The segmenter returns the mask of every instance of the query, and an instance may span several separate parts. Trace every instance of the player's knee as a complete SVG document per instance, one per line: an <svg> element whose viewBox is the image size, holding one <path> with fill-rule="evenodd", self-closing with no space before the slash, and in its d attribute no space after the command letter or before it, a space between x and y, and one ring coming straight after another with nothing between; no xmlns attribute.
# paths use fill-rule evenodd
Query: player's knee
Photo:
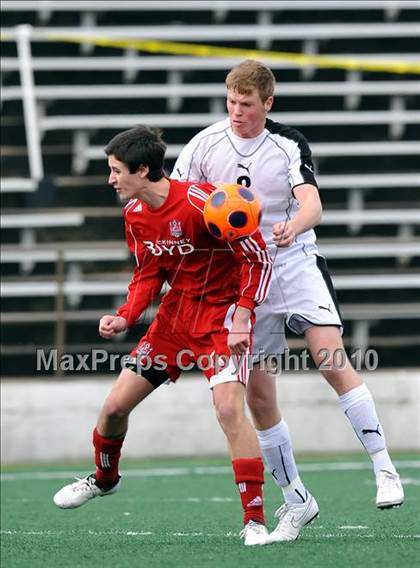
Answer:
<svg viewBox="0 0 420 568"><path fill-rule="evenodd" d="M217 401L216 406L216 415L220 425L225 432L233 432L239 430L241 426L241 423L244 417L243 407L237 403L237 401L232 397L228 397L225 399Z"/></svg>
<svg viewBox="0 0 420 568"><path fill-rule="evenodd" d="M277 408L276 400L269 396L266 395L270 394L262 392L250 390L251 391L247 391L247 403L250 409L253 414L263 414Z"/></svg>
<svg viewBox="0 0 420 568"><path fill-rule="evenodd" d="M362 384L362 380L349 362L344 366L339 368L333 365L329 368L320 369L321 373L330 385L335 390L340 394L348 391Z"/></svg>
<svg viewBox="0 0 420 568"><path fill-rule="evenodd" d="M126 405L122 404L118 399L113 397L110 397L104 402L103 413L108 419L113 419L122 418L128 416L129 412Z"/></svg>
<svg viewBox="0 0 420 568"><path fill-rule="evenodd" d="M275 399L264 397L251 397L247 397L247 401L254 425L259 430L265 430L280 422L281 418L281 414Z"/></svg>

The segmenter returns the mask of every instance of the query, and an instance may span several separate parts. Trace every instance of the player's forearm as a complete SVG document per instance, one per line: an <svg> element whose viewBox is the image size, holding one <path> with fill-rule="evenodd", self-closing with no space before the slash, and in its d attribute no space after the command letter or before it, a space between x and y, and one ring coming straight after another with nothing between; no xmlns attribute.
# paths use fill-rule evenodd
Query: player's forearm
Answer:
<svg viewBox="0 0 420 568"><path fill-rule="evenodd" d="M127 323L127 327L129 328L134 326L140 318L145 308L145 307L134 306L130 306L130 304L126 304L119 307L116 311L116 316L120 317L125 319Z"/></svg>
<svg viewBox="0 0 420 568"><path fill-rule="evenodd" d="M250 341L250 325L251 311L248 309L241 306L237 306L232 322L232 326L228 338L228 345L232 354L237 355L244 353L249 349Z"/></svg>
<svg viewBox="0 0 420 568"><path fill-rule="evenodd" d="M320 222L322 210L322 207L318 192L315 186L307 185L299 187L298 195L299 209L295 216L292 219L288 219L279 223L275 223L273 227L273 241L278 247L283 248L291 246L295 241L297 236L314 227Z"/></svg>
<svg viewBox="0 0 420 568"><path fill-rule="evenodd" d="M320 223L322 214L322 205L318 190L316 187L310 184L303 184L294 188L294 194L299 204L299 210L292 220L293 229L296 235L298 235L308 230L313 228Z"/></svg>
<svg viewBox="0 0 420 568"><path fill-rule="evenodd" d="M116 311L116 315L126 318L128 327L134 326L148 306L155 298L159 293L163 284L163 276L156 274L152 274L148 275L136 268L134 272L132 280L128 287L127 302L121 306Z"/></svg>
<svg viewBox="0 0 420 568"><path fill-rule="evenodd" d="M238 305L235 311L233 321L237 323L247 323L249 320L251 316L251 309L248 308L240 305Z"/></svg>
<svg viewBox="0 0 420 568"><path fill-rule="evenodd" d="M295 234L298 235L316 226L320 223L322 216L322 206L319 199L309 198L300 206L300 208L296 215L293 217L292 222Z"/></svg>
<svg viewBox="0 0 420 568"><path fill-rule="evenodd" d="M232 241L229 245L235 253L242 265L241 270L241 283L240 296L238 305L251 310L264 301L268 293L272 272L272 261L266 247L266 243L258 229L251 237L241 240Z"/></svg>
<svg viewBox="0 0 420 568"><path fill-rule="evenodd" d="M129 300L123 305L116 310L116 315L125 318L127 321L127 327L133 327L138 321L147 308L159 293L161 286L158 286L154 288L139 288L135 290L133 294L129 294Z"/></svg>

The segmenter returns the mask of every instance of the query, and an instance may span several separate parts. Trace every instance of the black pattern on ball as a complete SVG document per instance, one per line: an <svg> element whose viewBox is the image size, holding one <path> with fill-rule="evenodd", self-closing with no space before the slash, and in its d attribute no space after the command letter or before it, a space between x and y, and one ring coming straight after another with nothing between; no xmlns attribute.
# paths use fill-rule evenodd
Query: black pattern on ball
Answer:
<svg viewBox="0 0 420 568"><path fill-rule="evenodd" d="M248 217L246 213L242 211L235 211L231 213L230 213L228 217L228 221L231 226L236 228L240 228L244 227L247 223L248 219Z"/></svg>
<svg viewBox="0 0 420 568"><path fill-rule="evenodd" d="M209 230L214 237L219 238L223 235L222 234L219 228L215 224L210 222L208 225Z"/></svg>

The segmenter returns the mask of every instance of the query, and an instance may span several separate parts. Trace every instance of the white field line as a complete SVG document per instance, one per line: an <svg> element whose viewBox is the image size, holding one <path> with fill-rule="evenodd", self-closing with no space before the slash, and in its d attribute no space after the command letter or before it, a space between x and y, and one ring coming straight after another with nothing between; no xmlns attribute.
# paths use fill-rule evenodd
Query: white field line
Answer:
<svg viewBox="0 0 420 568"><path fill-rule="evenodd" d="M130 477L135 478L162 477L196 475L230 475L232 470L230 466L199 466L195 467L168 467L137 469L129 469L122 472L122 475L126 478ZM89 472L71 471L42 471L30 472L26 471L24 472L10 472L1 474L1 481L40 480L55 480L71 478L78 476L84 476ZM328 462L324 463L318 463L298 464L298 467L301 472L319 472L361 470L371 470L373 466L368 462ZM399 469L420 469L420 460L394 461L395 466Z"/></svg>
<svg viewBox="0 0 420 568"><path fill-rule="evenodd" d="M419 486L420 484L420 478L416 479L417 478L407 478L403 477L402 476L401 481L403 484L404 485L415 485Z"/></svg>
<svg viewBox="0 0 420 568"><path fill-rule="evenodd" d="M354 525L356 526L351 525L345 526L347 525L341 525L343 526L339 526L336 528L343 530L355 530L366 529L370 528L368 526L360 525Z"/></svg>
<svg viewBox="0 0 420 568"><path fill-rule="evenodd" d="M238 499L229 497L220 497L216 496L214 497L182 497L178 498L174 497L166 498L142 497L142 503L200 503L198 504L207 503L233 503L236 505ZM132 513L122 513L125 515L129 515Z"/></svg>
<svg viewBox="0 0 420 568"><path fill-rule="evenodd" d="M79 531L70 531L71 535L72 534L94 536L106 536L104 537L118 536L149 537L155 535L160 536L165 533L156 533L149 531L134 531L130 530L126 531L118 530L112 531L97 531L89 530L87 531L81 530ZM305 533L305 539L313 539L350 538L376 538L375 534L356 534L352 531L348 532L329 532L313 534ZM69 531L59 531L54 530L38 531L30 530L26 531L22 530L1 530L0 535L11 536L69 536ZM213 537L220 538L221 535L227 538L239 538L239 533L233 532L229 532L223 535L216 533L190 532L172 532L168 536L181 537ZM388 536L388 538L403 539L420 539L420 534L394 534ZM350 527L336 527L339 529Z"/></svg>
<svg viewBox="0 0 420 568"><path fill-rule="evenodd" d="M411 485L420 486L420 477L418 478L405 477L401 477L401 481L404 486L409 485ZM374 479L367 479L363 482L367 485L376 485L376 483Z"/></svg>

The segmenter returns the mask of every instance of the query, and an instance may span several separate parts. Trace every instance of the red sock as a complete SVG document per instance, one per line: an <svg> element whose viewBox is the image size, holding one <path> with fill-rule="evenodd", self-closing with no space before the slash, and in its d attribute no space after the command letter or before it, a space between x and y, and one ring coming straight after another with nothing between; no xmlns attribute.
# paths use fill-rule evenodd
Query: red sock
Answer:
<svg viewBox="0 0 420 568"><path fill-rule="evenodd" d="M265 525L263 499L264 469L262 458L244 458L234 459L232 463L235 476L235 482L238 486L244 513L243 521L246 525L251 519Z"/></svg>
<svg viewBox="0 0 420 568"><path fill-rule="evenodd" d="M95 475L99 486L105 487L108 485L112 485L118 480L119 474L119 469L118 469L121 452L121 448L124 440L124 436L121 438L106 438L99 434L96 427L93 432L93 443L95 450L95 457L96 471Z"/></svg>

